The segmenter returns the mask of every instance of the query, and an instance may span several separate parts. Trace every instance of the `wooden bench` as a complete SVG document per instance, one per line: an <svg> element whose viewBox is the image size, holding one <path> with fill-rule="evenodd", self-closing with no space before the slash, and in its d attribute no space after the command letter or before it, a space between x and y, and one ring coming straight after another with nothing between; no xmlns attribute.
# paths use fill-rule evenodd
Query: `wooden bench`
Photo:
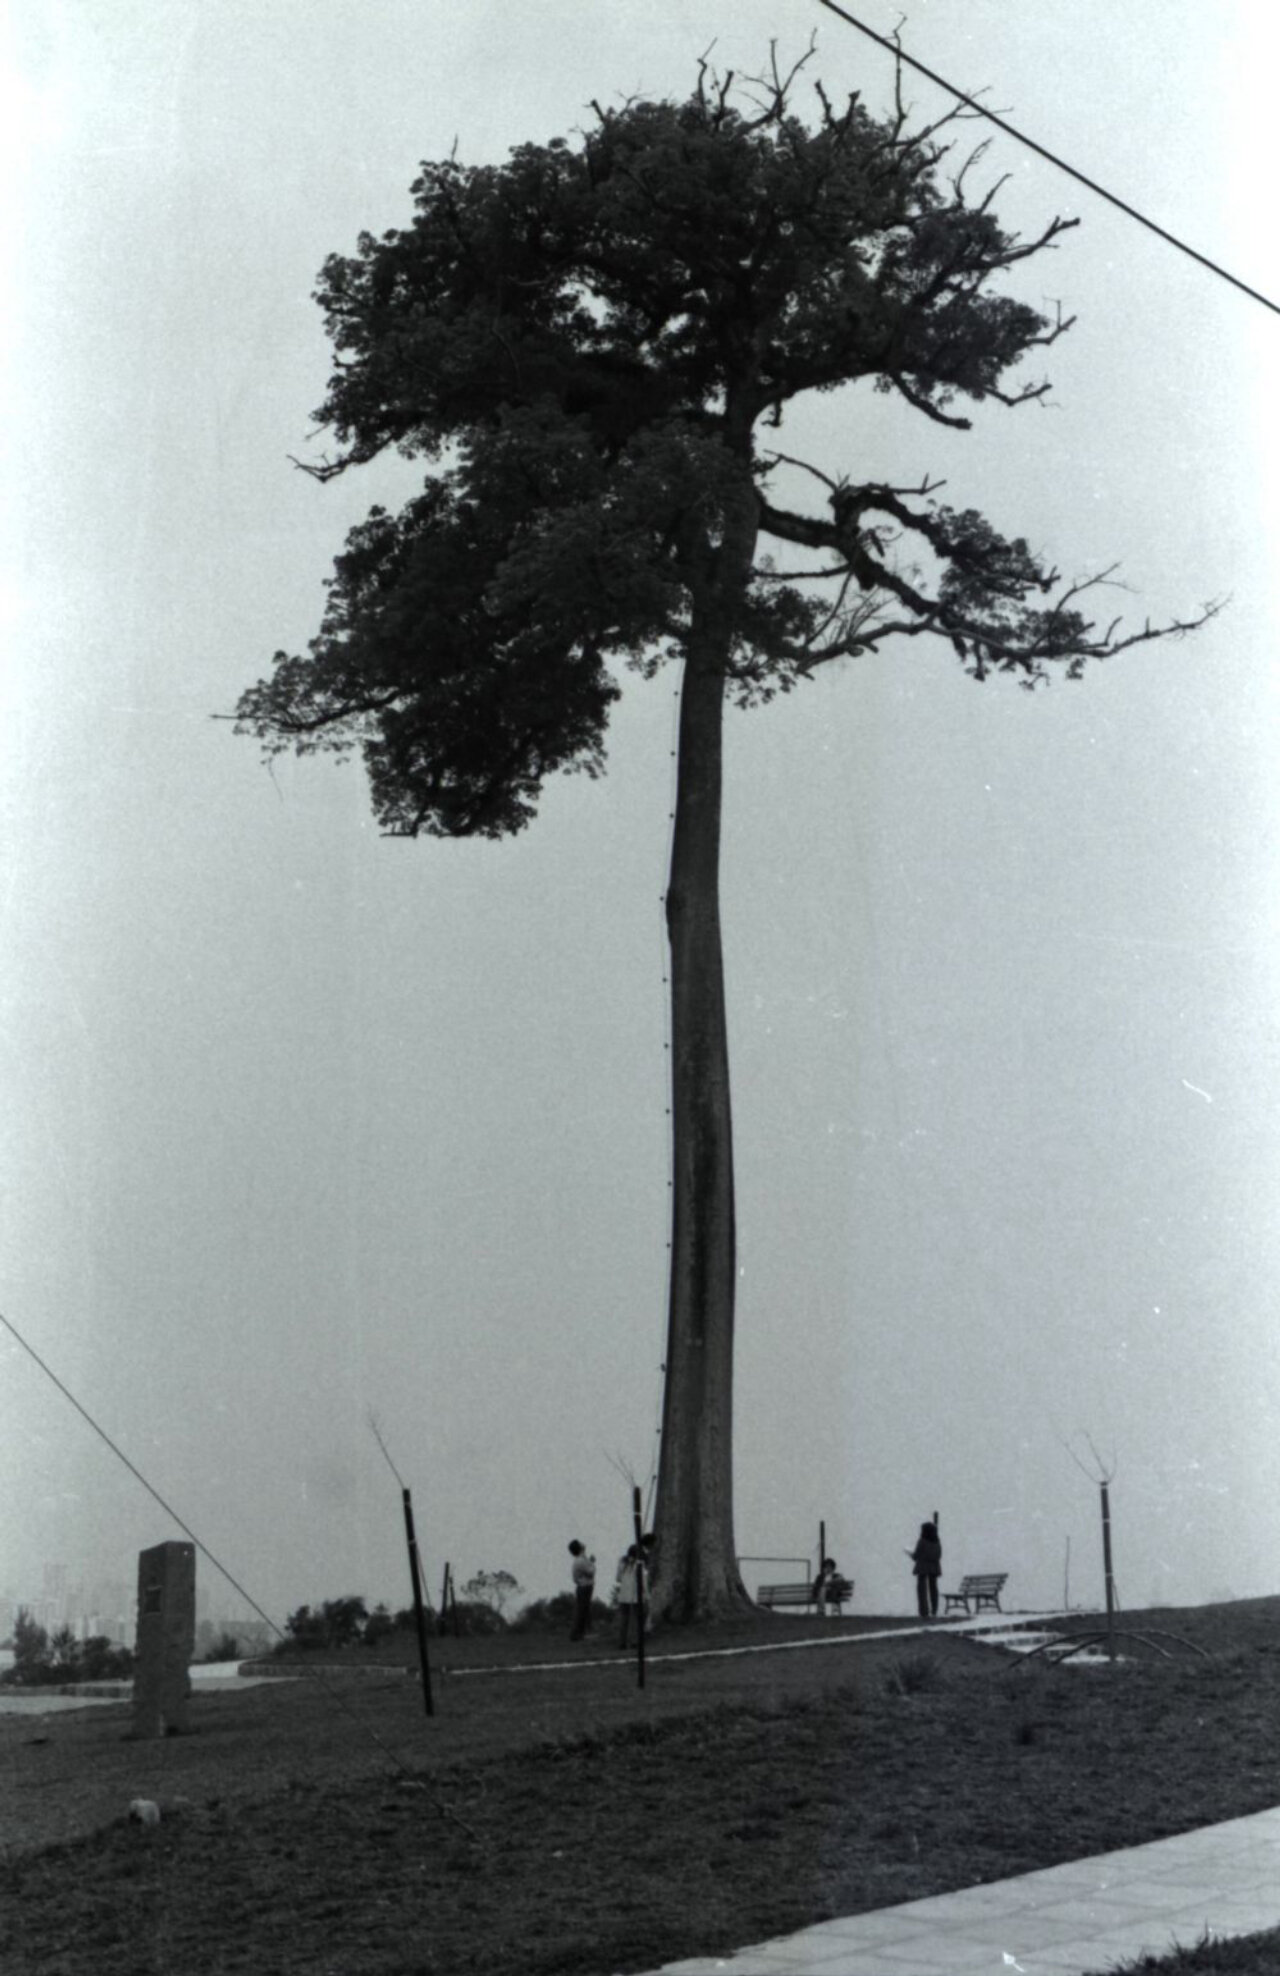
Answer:
<svg viewBox="0 0 1280 1976"><path fill-rule="evenodd" d="M762 1586L758 1587L757 1602L762 1608L796 1607L811 1608L815 1603L812 1581ZM828 1587L825 1604L839 1612L845 1602L853 1600L854 1582L843 1578L835 1578Z"/></svg>
<svg viewBox="0 0 1280 1976"><path fill-rule="evenodd" d="M981 1611L984 1606L992 1608L997 1611L1001 1610L999 1594L1007 1579L1008 1573L971 1574L963 1577L958 1591L944 1593L945 1606L944 1613L949 1611L952 1606L963 1606L967 1615L970 1611L970 1602L975 1613Z"/></svg>

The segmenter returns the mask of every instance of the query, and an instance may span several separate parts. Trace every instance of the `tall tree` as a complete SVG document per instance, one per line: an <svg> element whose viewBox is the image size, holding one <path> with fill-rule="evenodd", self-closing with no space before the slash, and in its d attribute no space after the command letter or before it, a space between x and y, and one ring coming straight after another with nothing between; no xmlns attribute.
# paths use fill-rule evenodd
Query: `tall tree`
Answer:
<svg viewBox="0 0 1280 1976"><path fill-rule="evenodd" d="M326 261L318 290L336 366L317 419L338 450L307 470L326 480L393 448L428 465L423 491L395 516L375 506L337 557L321 628L305 655L276 654L273 674L242 696L238 720L272 750L361 749L378 818L392 835L510 835L530 822L545 776L560 768L599 775L619 665L649 678L667 661L682 665L676 818L666 906L672 965L674 1212L665 1399L656 1519L655 1609L685 1620L744 1605L732 1523L731 1422L735 1268L731 1117L719 901L723 712L786 692L827 664L907 639L942 638L974 679L1008 673L1027 686L1204 619L1127 632L1087 615L1100 576L1067 586L1020 538L1005 538L980 514L939 503L939 486L858 481L780 450L790 407L863 379L943 426L967 428L960 401L1025 407L1049 389L1042 381L1005 384L1018 362L1068 329L1007 294L1002 278L1076 224L1056 217L1030 241L1008 233L966 183L975 158L947 177L955 114L913 129L901 101L877 117L856 96L837 108L817 83L807 119L794 107L804 61L787 73L739 86L702 66L690 99L599 107L585 135L517 147L503 166L422 165L412 222Z"/></svg>

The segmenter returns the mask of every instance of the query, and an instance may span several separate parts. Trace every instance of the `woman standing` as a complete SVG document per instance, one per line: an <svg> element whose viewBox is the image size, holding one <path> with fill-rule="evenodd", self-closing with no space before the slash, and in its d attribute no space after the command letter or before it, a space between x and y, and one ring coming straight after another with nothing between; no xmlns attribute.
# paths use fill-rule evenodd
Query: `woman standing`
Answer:
<svg viewBox="0 0 1280 1976"><path fill-rule="evenodd" d="M913 1550L907 1553L912 1558L917 1590L918 1615L922 1619L936 1618L938 1610L939 1584L942 1556L942 1549L936 1524L930 1520L922 1524L919 1538Z"/></svg>

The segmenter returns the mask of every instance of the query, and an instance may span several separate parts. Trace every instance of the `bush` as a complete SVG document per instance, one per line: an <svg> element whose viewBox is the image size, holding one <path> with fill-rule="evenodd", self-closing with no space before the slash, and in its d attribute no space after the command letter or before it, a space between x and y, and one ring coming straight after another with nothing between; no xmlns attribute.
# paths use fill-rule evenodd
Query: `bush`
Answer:
<svg viewBox="0 0 1280 1976"><path fill-rule="evenodd" d="M225 1630L220 1636L213 1640L202 1657L203 1661L208 1664L235 1660L241 1658L241 1649L237 1636Z"/></svg>
<svg viewBox="0 0 1280 1976"><path fill-rule="evenodd" d="M363 1631L363 1644L368 1647L375 1646L381 1641L391 1636L395 1632L397 1624L385 1603L379 1603L369 1616ZM409 1624L413 1624L412 1613Z"/></svg>
<svg viewBox="0 0 1280 1976"><path fill-rule="evenodd" d="M339 1599L324 1601L317 1610L304 1603L286 1619L286 1632L290 1637L289 1644L306 1651L337 1650L356 1644L361 1640L370 1615L362 1597L349 1596Z"/></svg>
<svg viewBox="0 0 1280 1976"><path fill-rule="evenodd" d="M134 1670L134 1654L126 1647L114 1644L107 1636L91 1636L80 1645L76 1661L76 1678L89 1681L131 1678Z"/></svg>
<svg viewBox="0 0 1280 1976"><path fill-rule="evenodd" d="M461 1635L480 1636L494 1635L508 1631L507 1622L495 1607L483 1600L459 1600L449 1608L444 1631L453 1631L456 1615L457 1631Z"/></svg>
<svg viewBox="0 0 1280 1976"><path fill-rule="evenodd" d="M549 1598L540 1598L525 1606L511 1622L511 1630L517 1632L558 1632L571 1627L574 1609L574 1595L566 1591Z"/></svg>
<svg viewBox="0 0 1280 1976"><path fill-rule="evenodd" d="M69 1626L60 1627L52 1637L22 1608L15 1622L13 1638L14 1665L0 1677L9 1686L49 1686L83 1681L129 1678L133 1669L133 1657L128 1649L113 1644L106 1636L93 1636L80 1643Z"/></svg>
<svg viewBox="0 0 1280 1976"><path fill-rule="evenodd" d="M510 1623L510 1630L515 1632L554 1633L567 1632L572 1628L575 1605L573 1592L564 1591L551 1597L537 1600L524 1607ZM592 1623L596 1628L613 1623L614 1613L610 1606L597 1598L592 1604Z"/></svg>

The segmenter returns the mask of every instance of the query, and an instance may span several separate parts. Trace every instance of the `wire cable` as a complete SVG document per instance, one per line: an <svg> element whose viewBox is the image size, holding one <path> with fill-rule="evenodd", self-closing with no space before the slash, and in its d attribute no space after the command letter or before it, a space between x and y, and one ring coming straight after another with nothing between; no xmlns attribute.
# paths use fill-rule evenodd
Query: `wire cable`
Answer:
<svg viewBox="0 0 1280 1976"><path fill-rule="evenodd" d="M953 96L956 100L1041 157L1166 242L1271 311L1280 315L1280 305L1151 219L1130 204L959 89L902 48L897 41L877 33L833 0L817 0L817 3Z"/></svg>

